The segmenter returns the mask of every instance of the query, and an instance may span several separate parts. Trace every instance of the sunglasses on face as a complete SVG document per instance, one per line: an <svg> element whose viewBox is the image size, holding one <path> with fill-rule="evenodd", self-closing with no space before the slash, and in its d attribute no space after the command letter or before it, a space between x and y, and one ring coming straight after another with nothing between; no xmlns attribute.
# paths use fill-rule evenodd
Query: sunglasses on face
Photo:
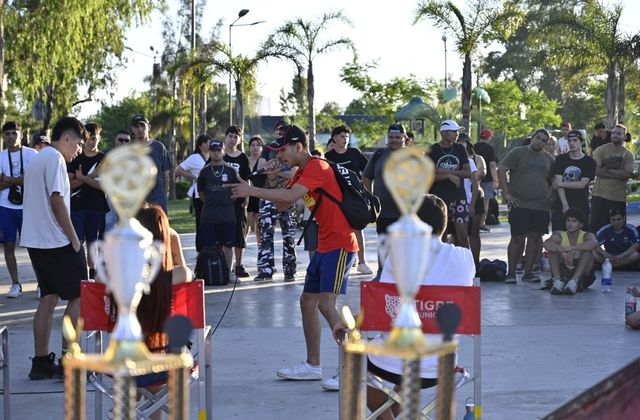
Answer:
<svg viewBox="0 0 640 420"><path fill-rule="evenodd" d="M117 141L121 143L130 143L131 139L129 138L117 138Z"/></svg>

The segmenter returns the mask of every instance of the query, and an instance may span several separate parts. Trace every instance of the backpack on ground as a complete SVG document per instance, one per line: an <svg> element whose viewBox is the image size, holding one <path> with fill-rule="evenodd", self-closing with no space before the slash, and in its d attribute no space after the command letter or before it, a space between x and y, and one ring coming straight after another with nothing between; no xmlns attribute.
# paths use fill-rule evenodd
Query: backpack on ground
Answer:
<svg viewBox="0 0 640 420"><path fill-rule="evenodd" d="M479 264L478 269L478 275L481 282L504 282L506 276L507 270L507 263L501 260L497 259L492 261L488 259L482 259Z"/></svg>
<svg viewBox="0 0 640 420"><path fill-rule="evenodd" d="M227 285L229 282L229 270L226 263L226 260L221 248L216 246L210 246L202 249L198 255L194 272L197 279L204 279L205 285L212 286L216 286Z"/></svg>

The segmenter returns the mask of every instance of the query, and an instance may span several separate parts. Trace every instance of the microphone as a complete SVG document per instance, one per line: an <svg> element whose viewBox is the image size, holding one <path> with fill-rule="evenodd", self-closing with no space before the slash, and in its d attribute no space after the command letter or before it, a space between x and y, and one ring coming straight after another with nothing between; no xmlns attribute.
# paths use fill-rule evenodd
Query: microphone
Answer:
<svg viewBox="0 0 640 420"><path fill-rule="evenodd" d="M257 176L262 175L266 172L266 170L263 166L263 168L257 170L250 174L250 178L253 177ZM290 170L289 169L287 165L283 165L279 170L278 172L282 172Z"/></svg>

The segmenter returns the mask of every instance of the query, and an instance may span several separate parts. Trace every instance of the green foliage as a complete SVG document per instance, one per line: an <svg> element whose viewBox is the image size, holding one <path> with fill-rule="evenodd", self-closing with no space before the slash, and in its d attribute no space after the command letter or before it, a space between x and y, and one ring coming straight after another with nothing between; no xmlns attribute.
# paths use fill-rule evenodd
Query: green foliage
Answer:
<svg viewBox="0 0 640 420"><path fill-rule="evenodd" d="M117 104L109 106L103 106L98 113L86 121L94 121L98 123L102 126L102 141L100 145L102 150L107 150L113 147L116 133L121 129L131 130L131 118L135 115L141 113L148 116L152 116L152 107L151 100L148 93L144 93L139 95L131 95L123 98ZM156 127L153 124L151 128L153 130L152 134L158 134Z"/></svg>
<svg viewBox="0 0 640 420"><path fill-rule="evenodd" d="M183 179L179 179L181 180L176 180L175 184L176 192L176 199L180 200L188 197L187 193L192 183L188 181Z"/></svg>
<svg viewBox="0 0 640 420"><path fill-rule="evenodd" d="M12 86L19 90L23 98L29 103L40 98L44 106L44 127L46 128L51 118L67 114L78 100L80 88L87 88L89 101L95 90L113 85L112 70L122 56L125 32L133 23L143 21L163 1L149 0L32 0L25 6L25 2L5 2L2 10L5 27L12 29L5 31L6 60L6 73Z"/></svg>
<svg viewBox="0 0 640 420"><path fill-rule="evenodd" d="M167 204L169 221L171 227L181 234L184 233L191 233L195 232L195 218L190 212L190 199L186 198L187 199L175 200L170 200Z"/></svg>

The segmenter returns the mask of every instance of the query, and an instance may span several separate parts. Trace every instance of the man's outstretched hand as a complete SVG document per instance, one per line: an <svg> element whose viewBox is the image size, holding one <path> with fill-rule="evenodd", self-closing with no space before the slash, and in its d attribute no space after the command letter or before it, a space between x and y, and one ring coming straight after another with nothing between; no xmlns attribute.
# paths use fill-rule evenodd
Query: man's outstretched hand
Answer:
<svg viewBox="0 0 640 420"><path fill-rule="evenodd" d="M240 183L230 184L225 184L225 187L231 189L232 197L234 199L249 197L250 195L251 186L243 179L239 178Z"/></svg>

